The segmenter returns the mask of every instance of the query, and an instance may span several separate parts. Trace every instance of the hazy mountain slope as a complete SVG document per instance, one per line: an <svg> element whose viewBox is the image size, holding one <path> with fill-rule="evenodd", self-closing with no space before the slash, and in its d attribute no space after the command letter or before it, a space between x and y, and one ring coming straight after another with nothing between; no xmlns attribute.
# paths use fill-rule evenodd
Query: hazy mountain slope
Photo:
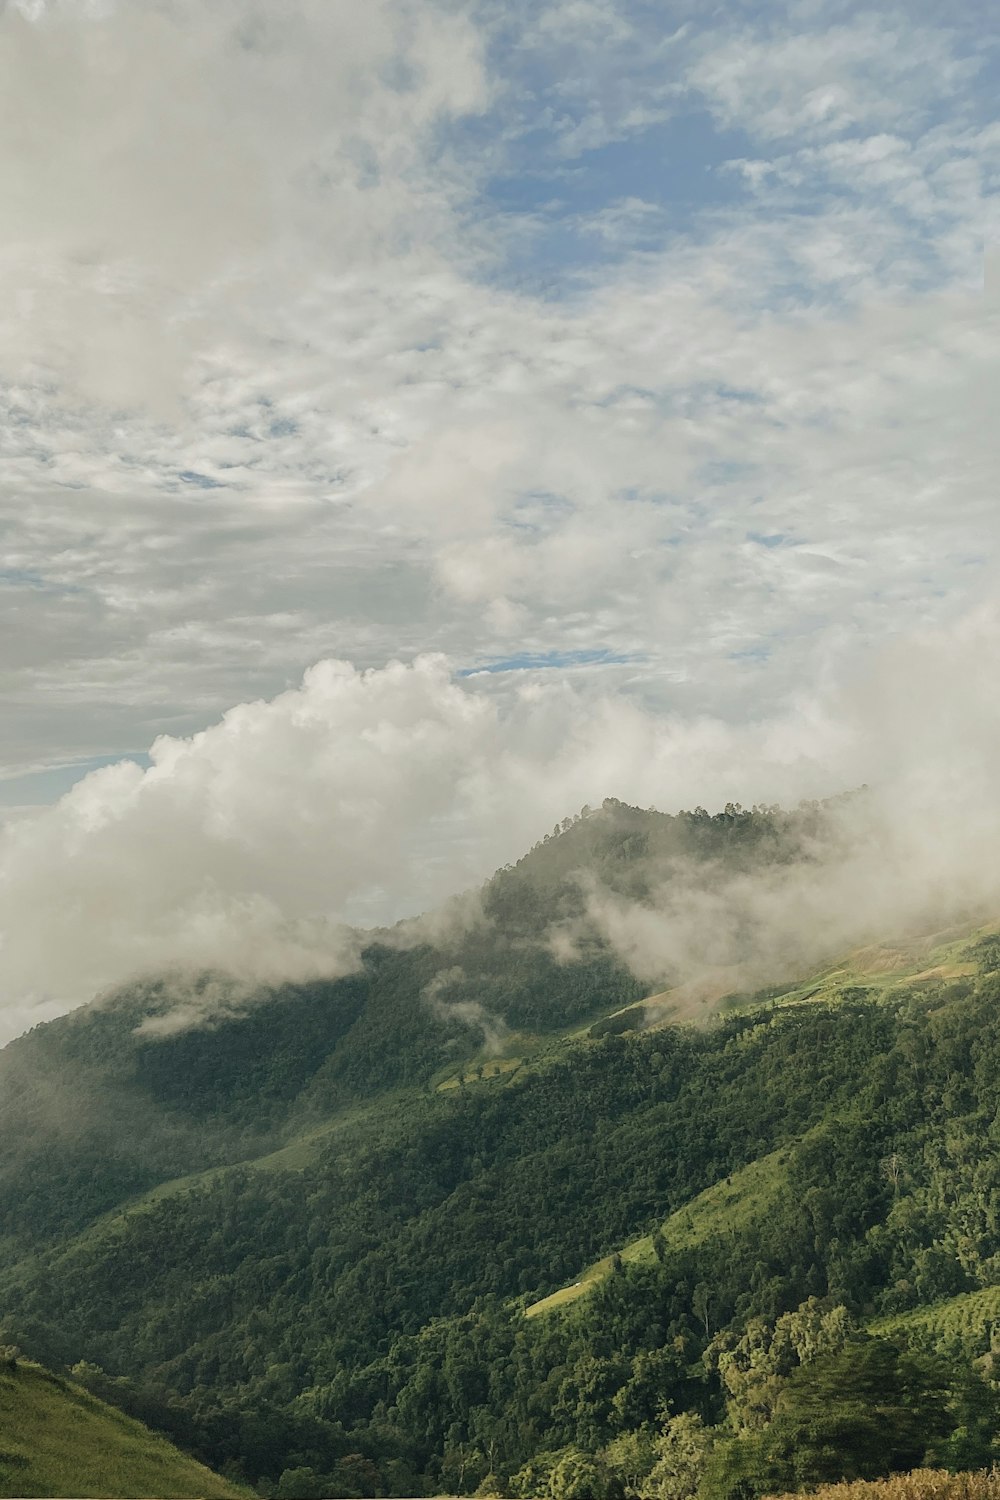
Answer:
<svg viewBox="0 0 1000 1500"><path fill-rule="evenodd" d="M574 1446L597 1461L609 1443L654 1421L663 1401L717 1424L727 1397L711 1350L816 1298L861 1323L906 1313L1000 1283L1000 1167L997 1146L1000 1021L995 939L983 932L886 941L786 987L780 1003L747 998L709 1027L665 1025L670 1006L630 1007L639 986L591 933L575 963L557 963L548 938L554 926L580 920L587 858L605 886L636 890L649 875L809 857L819 811L663 818L614 805L569 826L488 884L472 921L372 945L355 977L231 1002L216 977L187 988L148 984L30 1035L0 1056L0 1215L9 1235L0 1260L0 1295L12 1336L50 1363L97 1362L88 1380L225 1471L274 1486L286 1470L309 1469L316 1492L474 1488L490 1468L506 1482L537 1455ZM601 1263L589 1294L556 1316L524 1318L524 1309ZM179 1002L202 1011L202 1025L175 1026ZM963 1360L983 1352L984 1332L962 1347ZM510 1066L490 1076L491 1053Z"/></svg>
<svg viewBox="0 0 1000 1500"><path fill-rule="evenodd" d="M202 1497L206 1500L235 1500L247 1491L222 1479L129 1416L105 1404L77 1384L33 1364L19 1361L14 1368L0 1362L0 1424L3 1434L0 1456L0 1495L27 1497L93 1496L110 1497Z"/></svg>
<svg viewBox="0 0 1000 1500"><path fill-rule="evenodd" d="M484 1046L500 1050L511 1028L545 1036L626 1005L645 990L584 916L584 884L642 894L654 879L689 880L693 869L765 867L794 856L814 840L825 815L821 809L664 815L609 803L536 846L516 867L498 872L477 896L428 923L374 935L357 973L338 980L285 986L251 995L217 974L144 980L28 1034L0 1052L0 1240L14 1252L78 1230L117 1204L162 1182L219 1165L258 1157L331 1114L388 1089L423 1084ZM551 939L573 921L572 955L556 956Z"/></svg>
<svg viewBox="0 0 1000 1500"><path fill-rule="evenodd" d="M485 912L510 931L538 932L556 921L580 915L586 908L585 890L595 885L638 901L647 900L658 885L691 879L700 868L723 868L729 875L815 857L821 842L835 837L830 814L838 803L808 804L790 812L776 807L745 809L735 804L712 816L703 809L671 815L629 806L608 798L602 807L565 820L514 865L497 872L483 891Z"/></svg>

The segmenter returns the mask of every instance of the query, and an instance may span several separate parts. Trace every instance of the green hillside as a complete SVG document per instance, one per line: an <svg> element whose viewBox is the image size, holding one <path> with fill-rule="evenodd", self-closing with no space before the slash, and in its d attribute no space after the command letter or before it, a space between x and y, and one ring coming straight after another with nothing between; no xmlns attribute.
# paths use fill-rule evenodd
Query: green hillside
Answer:
<svg viewBox="0 0 1000 1500"><path fill-rule="evenodd" d="M18 1361L15 1368L0 1362L0 1496L41 1497L203 1497L207 1500L234 1500L248 1492L219 1477L132 1418L107 1405L75 1383L33 1364Z"/></svg>
<svg viewBox="0 0 1000 1500"><path fill-rule="evenodd" d="M995 1455L990 1320L1000 1273L1000 943L989 924L888 936L776 990L698 999L665 975L651 999L592 933L569 964L554 959L548 923L580 918L581 868L637 899L682 851L686 876L795 858L824 813L725 812L669 819L612 804L561 829L481 892L481 916L447 940L374 942L350 978L245 997L178 1029L178 982L151 981L31 1033L0 1055L0 1289L5 1334L53 1369L78 1366L87 1389L169 1436L211 1467L279 1496L500 1492L626 1500L663 1465L691 1464L704 1500L742 1500L800 1483L781 1466L791 1424L812 1404L839 1413L833 1380L854 1393L846 1424L873 1405L868 1387L903 1393L881 1420L899 1443L873 1447L873 1462L987 1466ZM183 993L187 1007L218 1002L222 981L206 975ZM837 1478L816 1457L807 1482Z"/></svg>
<svg viewBox="0 0 1000 1500"><path fill-rule="evenodd" d="M3 1288L9 1319L23 1342L64 1363L87 1357L110 1373L91 1380L219 1466L238 1462L254 1484L303 1467L326 1480L358 1453L391 1489L393 1472L407 1494L426 1482L460 1490L453 1466L489 1442L512 1473L539 1447L612 1440L616 1391L652 1414L661 1398L713 1415L712 1380L688 1374L715 1336L819 1297L846 1298L861 1319L906 1295L932 1300L991 1271L988 1225L970 1255L965 1201L962 1234L944 1242L930 1203L937 1179L889 1181L880 1164L895 1149L915 1165L946 1124L949 1144L978 1137L967 1122L1000 1054L995 1001L966 982L964 994L922 989L822 1006L781 1004L734 1014L714 1027L583 1038L548 1049L516 1073L431 1092L396 1093L391 1109L358 1110L257 1168L228 1168L162 1189L8 1269ZM522 1310L600 1261L606 1274L567 1319L524 1318ZM612 1350L601 1384L569 1401L595 1346ZM956 1064L973 1080L968 1098L953 1093ZM984 1056L970 1075L969 1048Z"/></svg>

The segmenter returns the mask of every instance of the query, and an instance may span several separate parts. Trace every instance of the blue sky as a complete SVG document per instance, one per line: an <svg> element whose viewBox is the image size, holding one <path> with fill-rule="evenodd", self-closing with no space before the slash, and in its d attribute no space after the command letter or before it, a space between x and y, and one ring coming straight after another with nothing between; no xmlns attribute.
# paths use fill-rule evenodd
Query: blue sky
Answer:
<svg viewBox="0 0 1000 1500"><path fill-rule="evenodd" d="M768 5L629 4L629 0L371 0L153 4L154 0L10 0L0 17L0 180L8 223L0 266L0 410L5 458L0 500L0 685L4 706L0 804L12 812L0 904L67 839L87 889L92 830L121 830L120 869L165 843L178 855L156 917L132 913L132 932L227 931L250 906L295 923L306 899L294 881L272 889L263 824L259 860L198 841L241 838L225 787L248 787L238 818L305 827L296 789L330 811L325 841L363 874L323 910L397 912L479 876L580 802L612 794L663 804L820 793L869 774L837 717L865 675L930 632L967 632L996 599L996 312L982 300L983 241L996 238L998 30L985 4L868 6L824 0ZM399 800L387 788L408 781L407 713L417 735L451 737L465 757ZM362 795L341 784L360 744L401 758ZM318 714L334 739L340 703L355 745L296 748ZM492 787L489 746L508 744L510 809ZM432 893L399 849L436 848ZM358 851L381 842L392 856L384 869ZM204 886L219 907L210 923L195 899ZM578 758L550 778L558 744ZM449 802L462 777L481 801ZM282 743L276 766L257 737Z"/></svg>

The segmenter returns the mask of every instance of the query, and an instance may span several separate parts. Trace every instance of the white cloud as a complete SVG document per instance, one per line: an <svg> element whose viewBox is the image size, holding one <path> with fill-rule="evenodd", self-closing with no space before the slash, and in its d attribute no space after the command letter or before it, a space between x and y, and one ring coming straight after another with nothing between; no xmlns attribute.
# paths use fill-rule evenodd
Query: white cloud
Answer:
<svg viewBox="0 0 1000 1500"><path fill-rule="evenodd" d="M209 966L249 982L345 971L357 953L343 922L397 918L424 910L518 855L557 819L608 794L663 808L797 798L873 781L879 789L874 824L860 830L849 859L787 900L778 887L754 885L754 908L790 940L799 925L798 952L844 939L878 919L906 921L934 900L951 907L1000 901L1000 809L993 778L1000 716L982 673L1000 649L1000 623L995 608L969 617L952 631L915 638L878 659L842 658L825 686L770 717L741 727L706 717L681 721L645 712L626 696L528 674L514 684L456 682L440 657L360 674L340 661L319 662L295 691L233 709L215 726L189 739L162 739L153 745L148 771L126 762L89 775L55 806L7 827L0 850L0 925L5 1023L10 1032L33 1020L34 1007L67 1008L108 984L147 970ZM630 956L655 944L695 967L690 911L662 919L626 915L608 927Z"/></svg>
<svg viewBox="0 0 1000 1500"><path fill-rule="evenodd" d="M4 292L3 367L22 372L27 361L44 377L122 408L144 398L169 415L185 389L191 355L231 339L240 303L279 305L305 264L351 265L395 241L432 240L448 223L449 179L442 163L436 182L428 178L424 138L442 119L483 108L486 93L476 32L462 15L401 0L375 0L361 8L339 0L293 0L281 8L232 1L206 8L189 0L135 0L98 6L53 2L0 15L0 187L5 203L5 243L0 272Z"/></svg>
<svg viewBox="0 0 1000 1500"><path fill-rule="evenodd" d="M689 84L701 91L726 124L743 124L762 139L825 139L850 129L881 130L927 119L941 99L950 99L970 83L978 68L977 60L955 57L951 37L941 29L915 24L900 11L883 15L855 13L841 24L798 28L761 25L718 39L709 34L701 39L700 56L688 75Z"/></svg>
<svg viewBox="0 0 1000 1500"><path fill-rule="evenodd" d="M737 321L704 290L705 278L744 278L768 252L751 240L740 249L685 250L624 277L580 308L544 308L440 275L391 295L357 277L313 324L328 363L275 368L264 382L247 361L201 391L198 431L168 434L149 424L116 429L114 421L52 420L26 399L8 465L16 487L0 505L6 523L5 692L26 708L7 742L8 769L144 744L167 721L189 729L247 693L274 693L311 660L334 653L367 665L438 646L468 665L494 656L597 648L646 661L647 693L658 694L664 673L690 681L696 706L736 713L775 700L820 664L828 629L880 638L988 592L997 565L994 313L973 296L870 305L851 317L751 315ZM750 649L772 658L765 674L746 665ZM46 441L53 460L39 467L36 448Z"/></svg>

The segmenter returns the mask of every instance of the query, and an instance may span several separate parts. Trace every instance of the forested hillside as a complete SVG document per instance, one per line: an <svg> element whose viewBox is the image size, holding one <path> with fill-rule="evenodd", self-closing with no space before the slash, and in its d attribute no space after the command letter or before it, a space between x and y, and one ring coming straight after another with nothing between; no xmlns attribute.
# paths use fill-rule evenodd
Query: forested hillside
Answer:
<svg viewBox="0 0 1000 1500"><path fill-rule="evenodd" d="M8 1337L164 1431L218 1470L281 1496L499 1492L511 1495L742 1497L931 1463L952 1469L990 1465L1000 1422L990 1343L1000 1287L1000 981L997 941L985 930L912 941L913 963L841 962L778 995L737 996L697 1024L648 1024L639 984L596 933L557 958L550 930L584 912L582 869L638 899L661 861L754 867L812 857L824 810L700 813L669 819L613 804L562 829L481 892L476 920L414 940L382 933L350 977L227 1002L219 976L204 976L184 993L200 1024L149 1026L178 1014L177 981L149 983L31 1033L3 1053L0 1293Z"/></svg>
<svg viewBox="0 0 1000 1500"><path fill-rule="evenodd" d="M483 1052L514 1054L639 998L645 989L602 935L585 921L584 880L638 895L683 858L684 879L725 866L763 866L799 857L824 825L822 808L665 816L609 801L602 810L566 821L513 867L506 868L452 912L365 936L356 972L341 979L249 992L218 974L174 975L144 980L22 1037L0 1053L0 1241L26 1248L82 1227L129 1196L181 1175L257 1157L318 1123L391 1089L425 1087ZM567 922L573 922L572 951L556 951Z"/></svg>

